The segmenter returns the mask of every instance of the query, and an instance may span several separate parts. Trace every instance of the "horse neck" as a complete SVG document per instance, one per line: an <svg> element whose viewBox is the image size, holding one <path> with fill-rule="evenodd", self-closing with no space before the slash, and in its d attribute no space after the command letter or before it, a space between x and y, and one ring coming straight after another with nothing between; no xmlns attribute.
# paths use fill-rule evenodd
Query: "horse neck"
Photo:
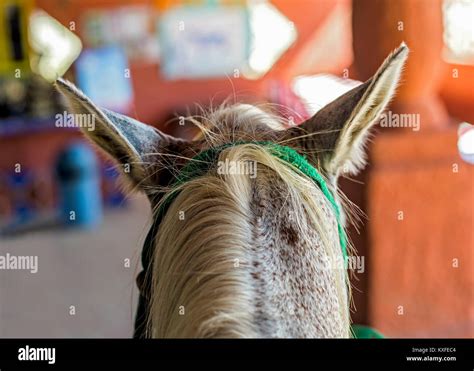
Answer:
<svg viewBox="0 0 474 371"><path fill-rule="evenodd" d="M170 207L158 233L153 268L153 288L150 312L152 335L159 337L344 337L349 335L348 303L344 271L328 265L328 261L341 254L338 242L337 224L330 205L317 186L309 187L304 194L293 185L294 180L283 179L285 169L271 169L268 165L285 166L262 156L253 158L258 164L258 176L252 178L247 174L220 176L213 174L188 182ZM230 161L242 159L241 154L227 156Z"/></svg>

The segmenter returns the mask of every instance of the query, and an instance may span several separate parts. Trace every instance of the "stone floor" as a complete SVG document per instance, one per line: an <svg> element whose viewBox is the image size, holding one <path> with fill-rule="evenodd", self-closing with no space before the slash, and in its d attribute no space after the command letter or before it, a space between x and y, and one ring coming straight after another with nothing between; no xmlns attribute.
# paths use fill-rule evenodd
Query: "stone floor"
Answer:
<svg viewBox="0 0 474 371"><path fill-rule="evenodd" d="M0 255L9 254L19 256L38 255L38 273L22 270L0 270L0 338L24 337L43 338L64 337L68 338L119 337L128 337L132 335L137 292L134 279L139 269L139 255L148 226L149 212L146 202L142 197L133 197L127 207L106 212L103 224L96 231L44 230L27 233L17 236L0 239Z"/></svg>

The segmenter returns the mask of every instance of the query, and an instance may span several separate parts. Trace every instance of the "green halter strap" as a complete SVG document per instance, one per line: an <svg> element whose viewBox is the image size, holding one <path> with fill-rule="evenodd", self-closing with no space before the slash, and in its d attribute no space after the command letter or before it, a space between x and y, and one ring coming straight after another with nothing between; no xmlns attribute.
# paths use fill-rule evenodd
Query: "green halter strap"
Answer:
<svg viewBox="0 0 474 371"><path fill-rule="evenodd" d="M220 153L225 149L235 146L245 144L255 144L264 146L271 150L272 154L296 168L315 182L332 205L337 219L339 238L340 244L345 263L347 260L347 240L346 235L340 220L340 209L321 174L307 161L305 157L289 147L276 144L272 142L262 141L244 142L245 141L228 143L221 146L208 149L200 153L190 160L188 164L184 166L177 178L175 185L179 185L198 177L206 174L217 160ZM176 191L175 193L168 197L163 205L164 209L159 210L164 213L170 203L177 195Z"/></svg>
<svg viewBox="0 0 474 371"><path fill-rule="evenodd" d="M245 144L254 144L267 147L271 151L273 155L293 166L310 178L315 182L329 201L333 208L337 219L339 239L345 264L348 260L347 251L347 238L340 220L341 215L339 207L335 200L334 196L328 187L325 180L321 174L309 163L305 157L289 147L276 144L272 142L262 141L241 141L239 142L230 143L217 147L208 149L200 153L189 161L183 168L177 177L175 185L179 185L203 175L207 173L215 163L220 153L225 149L235 146ZM355 338L383 338L384 336L370 327L358 325L352 325L352 333ZM167 197L158 212L163 217L169 205L175 198L179 192L175 191Z"/></svg>

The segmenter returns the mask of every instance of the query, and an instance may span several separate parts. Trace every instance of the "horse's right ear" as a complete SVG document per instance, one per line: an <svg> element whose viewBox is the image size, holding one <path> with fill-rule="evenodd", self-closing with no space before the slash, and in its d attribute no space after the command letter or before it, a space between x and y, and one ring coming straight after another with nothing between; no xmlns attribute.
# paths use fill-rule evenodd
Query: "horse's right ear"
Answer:
<svg viewBox="0 0 474 371"><path fill-rule="evenodd" d="M158 155L168 152L178 153L186 148L187 142L165 134L154 128L123 115L98 107L87 97L71 83L60 78L55 83L56 88L66 98L71 114L89 115L87 122L94 123L85 127L81 127L81 132L118 162L123 165L126 172L133 183L145 186L144 182L153 159L149 155L153 153Z"/></svg>
<svg viewBox="0 0 474 371"><path fill-rule="evenodd" d="M346 172L355 173L365 165L365 154L364 147L370 128L374 125L393 96L400 78L401 72L409 51L407 47L403 42L384 62L372 78L349 91L324 107L311 118L299 126L288 130L286 135L296 141L296 145L311 152L317 152L318 160L329 177L337 178L342 168Z"/></svg>

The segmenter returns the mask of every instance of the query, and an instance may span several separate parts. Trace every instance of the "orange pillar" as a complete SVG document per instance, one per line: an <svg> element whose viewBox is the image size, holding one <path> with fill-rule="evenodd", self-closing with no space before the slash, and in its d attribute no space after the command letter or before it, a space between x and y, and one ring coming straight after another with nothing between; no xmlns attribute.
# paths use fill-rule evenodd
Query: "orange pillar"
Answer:
<svg viewBox="0 0 474 371"><path fill-rule="evenodd" d="M448 119L446 110L438 95L438 91L445 66L441 58L443 43L442 5L440 0L427 1L423 0L358 0L353 2L353 41L355 66L360 80L365 80L371 77L387 55L404 41L411 50L404 72L402 83L397 92L397 98L392 106L391 110L398 113L419 114L423 130L433 127L440 127L447 124Z"/></svg>
<svg viewBox="0 0 474 371"><path fill-rule="evenodd" d="M472 205L474 205L474 168L461 160L457 151L457 127L448 117L445 109L437 95L443 65L441 60L442 40L441 1L407 0L353 0L353 41L356 71L362 80L371 76L388 53L405 40L411 50L407 66L396 98L389 109L395 118L408 113L420 124L418 131L415 124L406 128L388 127L378 131L370 150L370 166L363 176L366 184L361 206L368 217L363 233L366 244L363 250L367 256L366 315L367 322L391 337L474 337L474 271L472 250L474 246Z"/></svg>

